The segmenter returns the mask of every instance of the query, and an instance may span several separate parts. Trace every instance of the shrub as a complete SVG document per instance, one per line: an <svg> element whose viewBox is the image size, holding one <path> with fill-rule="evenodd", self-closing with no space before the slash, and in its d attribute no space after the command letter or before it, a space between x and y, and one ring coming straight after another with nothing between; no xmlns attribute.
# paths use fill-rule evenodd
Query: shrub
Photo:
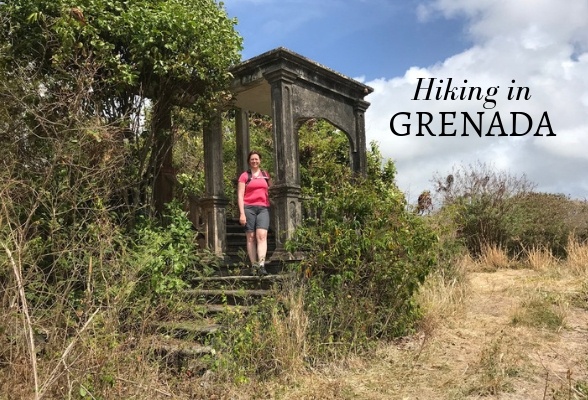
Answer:
<svg viewBox="0 0 588 400"><path fill-rule="evenodd" d="M574 200L560 194L539 193L532 191L535 185L528 181L525 176L517 177L504 172L497 171L484 163L472 166L456 168L445 178L435 177L434 181L441 204L440 213L444 214L455 223L457 234L473 257L480 258L487 246L503 248L510 258L521 257L528 249L541 248L551 252L556 259L565 257L568 238L572 233L582 240L588 237L588 215L586 202Z"/></svg>
<svg viewBox="0 0 588 400"><path fill-rule="evenodd" d="M139 280L136 290L144 295L158 297L169 297L188 286L188 277L193 274L204 275L211 273L213 264L205 261L214 261L212 256L206 251L197 248L196 234L186 212L182 211L180 202L175 201L166 204L167 212L166 218L167 222L164 227L153 220L143 219L135 230L137 236L133 253L133 265L139 267Z"/></svg>
<svg viewBox="0 0 588 400"><path fill-rule="evenodd" d="M437 193L441 196L442 210L449 208L457 226L460 235L472 256L477 257L481 255L484 245L504 246L509 237L508 227L509 221L509 211L514 205L507 200L514 196L528 192L534 186L523 177L516 177L504 172L495 171L491 166L479 163L479 164L455 168L446 178L434 177Z"/></svg>
<svg viewBox="0 0 588 400"><path fill-rule="evenodd" d="M391 161L381 168L381 156L374 145L369 157L368 178L356 177L352 180L325 183L312 187L313 195L305 204L310 216L297 231L292 241L287 246L290 251L303 251L307 256L299 265L300 272L308 277L305 305L309 320L308 332L314 343L322 343L332 353L361 348L374 338L389 338L408 332L419 315L413 296L434 265L436 236L420 217L407 211L405 197L394 185L394 169ZM325 174L335 179L338 174Z"/></svg>

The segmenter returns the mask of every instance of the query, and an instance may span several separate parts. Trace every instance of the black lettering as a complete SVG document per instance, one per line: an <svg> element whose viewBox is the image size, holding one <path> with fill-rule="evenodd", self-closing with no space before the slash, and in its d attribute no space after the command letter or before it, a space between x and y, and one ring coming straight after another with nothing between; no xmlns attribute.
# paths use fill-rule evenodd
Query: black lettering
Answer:
<svg viewBox="0 0 588 400"><path fill-rule="evenodd" d="M400 133L396 131L394 122L397 116L402 115L406 116L410 121L410 119L411 113L407 112L400 112L393 115L390 121L390 128L393 134L397 136L405 136L410 135L410 123L406 124L406 123L401 125L405 127L405 131L404 133Z"/></svg>
<svg viewBox="0 0 588 400"><path fill-rule="evenodd" d="M420 90L426 90L426 94L425 98L422 99L424 100L430 100L430 96L433 84L435 80L435 78L428 78L430 83L428 87L424 88L421 89L421 85L422 81L426 78L418 78L418 82L417 87L415 91L415 95L413 99L411 100L419 100L419 94Z"/></svg>
<svg viewBox="0 0 588 400"><path fill-rule="evenodd" d="M453 117L454 120L457 112L440 112L441 116L441 132L438 136L456 136L456 129L454 129L452 133L446 133L445 130L446 126L450 126L453 125L453 121L449 122L446 121L446 116L449 115Z"/></svg>
<svg viewBox="0 0 588 400"><path fill-rule="evenodd" d="M484 113L485 112L477 112L479 118L478 119L478 124L477 126L473 120L472 120L467 112L461 112L464 116L463 125L463 131L462 136L469 136L466 132L466 121L469 121L470 125L474 128L479 137L482 137L482 120Z"/></svg>
<svg viewBox="0 0 588 400"><path fill-rule="evenodd" d="M431 136L436 136L431 130L428 125L432 122L433 118L432 114L428 112L416 112L419 116L419 130L417 135L415 136L424 136L423 132L422 134L422 128L426 128L428 132ZM423 121L423 115L427 115L428 117L428 121L426 122Z"/></svg>
<svg viewBox="0 0 588 400"><path fill-rule="evenodd" d="M501 132L502 133L497 136L508 136L504 130L500 116L499 112L497 110L494 115L492 122L485 136L495 136L491 132L493 128L500 128Z"/></svg>
<svg viewBox="0 0 588 400"><path fill-rule="evenodd" d="M556 136L552 129L547 112L545 111L542 115L542 117L535 133L534 136L542 136L544 135L538 133L541 128L548 128L550 133L545 136Z"/></svg>
<svg viewBox="0 0 588 400"><path fill-rule="evenodd" d="M511 136L523 136L525 135L531 130L532 126L532 120L531 116L526 113L522 112L511 112L512 118L512 125L513 130L511 134ZM517 115L524 115L527 119L527 125L528 123L527 130L523 133L518 133L517 130Z"/></svg>

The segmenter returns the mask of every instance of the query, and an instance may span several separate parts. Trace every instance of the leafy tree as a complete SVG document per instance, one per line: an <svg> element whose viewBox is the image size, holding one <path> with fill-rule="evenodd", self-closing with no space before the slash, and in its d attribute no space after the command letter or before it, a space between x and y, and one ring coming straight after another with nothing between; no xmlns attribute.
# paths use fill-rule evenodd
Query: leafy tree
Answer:
<svg viewBox="0 0 588 400"><path fill-rule="evenodd" d="M171 141L171 114L175 105L190 105L202 115L221 101L228 78L228 67L237 61L241 41L220 5L212 1L84 1L74 4L63 1L18 0L0 3L0 158L4 164L0 171L0 261L1 322L0 340L9 345L0 348L0 357L7 364L3 376L21 384L9 388L9 398L65 398L69 382L79 382L104 367L118 343L117 329L125 315L119 311L139 308L141 287L153 287L154 281L144 282L150 270L166 277L156 289L162 294L181 285L175 279L194 272L185 268L193 259L193 238L184 216L176 214L167 230L150 225L137 233L125 221L144 205L137 194L149 194L149 187L168 154ZM83 358L89 349L109 349L110 354ZM45 351L36 349L38 332L46 332ZM87 344L84 331L93 321L98 322ZM156 247L161 251L154 256L150 251ZM131 210L120 207L134 205Z"/></svg>
<svg viewBox="0 0 588 400"><path fill-rule="evenodd" d="M162 176L159 172L162 165L171 166L171 112L174 105L191 106L203 113L211 111L226 97L224 91L230 78L228 68L240 59L241 39L234 29L235 20L228 19L222 6L211 0L142 0L130 2L107 0L85 0L75 6L65 1L29 0L16 0L0 5L3 23L1 37L5 44L0 62L6 71L16 70L22 66L29 68L44 93L54 93L67 86L79 86L81 79L92 93L92 97L79 104L79 111L124 127L126 140L134 145L134 164L129 166L136 181L141 182L139 191L144 194L147 184L155 180L161 184ZM139 116L144 115L145 99L149 99L153 107L148 115L151 124L146 125ZM138 201L138 193L134 193L134 202ZM73 73L83 70L85 75Z"/></svg>

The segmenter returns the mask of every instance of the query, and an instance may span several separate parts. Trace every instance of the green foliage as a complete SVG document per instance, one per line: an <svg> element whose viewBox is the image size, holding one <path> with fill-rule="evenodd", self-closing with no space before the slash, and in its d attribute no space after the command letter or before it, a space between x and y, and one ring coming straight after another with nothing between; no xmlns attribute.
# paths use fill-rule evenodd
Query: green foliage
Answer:
<svg viewBox="0 0 588 400"><path fill-rule="evenodd" d="M405 334L419 315L412 296L433 267L436 236L426 225L422 219L407 211L405 198L393 183L395 171L393 164L389 162L383 167L377 146L373 145L368 157L369 163L368 179L353 175L345 164L341 164L342 152L346 138L319 125L319 131L308 141L317 141L308 144L301 142L301 146L307 146L307 162L303 169L307 186L302 188L306 195L305 206L307 216L302 227L297 230L294 240L287 244L289 251L303 251L306 256L299 266L301 273L309 277L306 305L312 325L309 332L315 341L334 345L327 350L359 348L366 345L370 339ZM320 147L325 143L335 144L335 152L330 146Z"/></svg>
<svg viewBox="0 0 588 400"><path fill-rule="evenodd" d="M152 183L162 163L161 155L169 150L171 133L166 124L169 110L176 106L190 107L199 113L199 121L226 100L226 90L231 78L228 69L240 60L241 40L234 28L236 21L228 18L222 5L212 0L144 0L129 2L106 0L84 0L75 4L64 1L30 0L15 0L1 5L0 14L2 51L0 55L0 73L5 81L23 81L31 90L22 96L17 84L10 95L17 97L16 110L7 110L6 117L21 115L14 137L27 138L50 138L52 133L44 129L52 124L61 135L72 134L79 120L94 119L98 124L118 128L118 135L107 137L118 141L118 148L128 152L124 172L113 181L119 188L116 201L127 209L131 223L139 208L150 205ZM86 130L86 136L99 142L104 139L105 130ZM38 113L31 111L39 103L51 104L50 108ZM34 136L21 136L22 127L34 131ZM22 145L34 155L36 149Z"/></svg>
<svg viewBox="0 0 588 400"><path fill-rule="evenodd" d="M570 237L575 236L581 241L588 239L588 204L584 201L575 201L563 195L534 192L514 197L509 200L511 206L506 227L508 235L507 245L511 253L525 249L536 247L549 249L554 256L562 258L566 257L566 248Z"/></svg>
<svg viewBox="0 0 588 400"><path fill-rule="evenodd" d="M504 172L497 171L487 165L477 165L455 169L445 178L436 177L435 181L442 203L440 213L456 227L457 238L462 241L472 256L480 256L485 246L499 247L505 249L510 257L517 257L530 248L546 248L555 256L564 257L568 240L572 234L582 238L588 237L588 215L586 202L572 200L562 195L532 192L534 185L527 181L525 177L516 177Z"/></svg>
<svg viewBox="0 0 588 400"><path fill-rule="evenodd" d="M187 286L187 282L184 279L186 272L200 261L195 234L190 221L178 202L173 202L166 205L167 209L166 219L168 223L163 227L150 220L144 220L137 226L137 233L136 246L134 250L135 264L142 266L139 274L141 279L137 287L138 292L148 296L159 297L168 297L174 295Z"/></svg>
<svg viewBox="0 0 588 400"><path fill-rule="evenodd" d="M351 178L349 166L349 142L346 136L324 120L309 120L299 129L300 151L300 172L303 195L312 198L315 194L324 192L335 182L346 181Z"/></svg>
<svg viewBox="0 0 588 400"><path fill-rule="evenodd" d="M432 268L434 260L432 251L436 236L416 217L406 212L401 194L393 190L385 196L374 191L370 181L339 185L338 193L332 193L321 201L320 219L309 220L297 232L294 242L290 244L291 251L304 251L308 256L300 265L301 270L311 277L308 306L313 320L317 322L315 334L332 342L343 342L355 346L362 346L366 340L378 337L390 337L405 333L418 314L412 301L412 296Z"/></svg>
<svg viewBox="0 0 588 400"><path fill-rule="evenodd" d="M159 97L156 93L186 89L210 95L216 91L225 87L228 77L228 68L240 59L241 39L234 30L235 21L228 18L222 7L211 0L144 0L129 2L106 0L85 0L73 6L66 1L16 0L3 5L3 39L11 43L8 61L25 60L33 63L50 75L58 70L70 71L76 69L83 60L91 60L103 66L94 76L96 90L101 87L107 89L110 96L130 90L136 94L145 89L150 97Z"/></svg>

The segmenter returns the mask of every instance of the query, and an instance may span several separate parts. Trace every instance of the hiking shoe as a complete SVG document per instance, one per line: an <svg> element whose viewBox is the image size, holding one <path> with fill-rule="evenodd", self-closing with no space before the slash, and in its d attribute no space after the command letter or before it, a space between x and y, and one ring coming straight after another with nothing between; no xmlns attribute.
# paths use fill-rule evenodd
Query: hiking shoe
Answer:
<svg viewBox="0 0 588 400"><path fill-rule="evenodd" d="M258 270L257 272L259 276L265 276L269 275L269 274L265 268L265 266L263 265L261 265Z"/></svg>
<svg viewBox="0 0 588 400"><path fill-rule="evenodd" d="M251 275L255 276L258 275L259 275L259 271L260 267L257 263L255 263L251 265Z"/></svg>

